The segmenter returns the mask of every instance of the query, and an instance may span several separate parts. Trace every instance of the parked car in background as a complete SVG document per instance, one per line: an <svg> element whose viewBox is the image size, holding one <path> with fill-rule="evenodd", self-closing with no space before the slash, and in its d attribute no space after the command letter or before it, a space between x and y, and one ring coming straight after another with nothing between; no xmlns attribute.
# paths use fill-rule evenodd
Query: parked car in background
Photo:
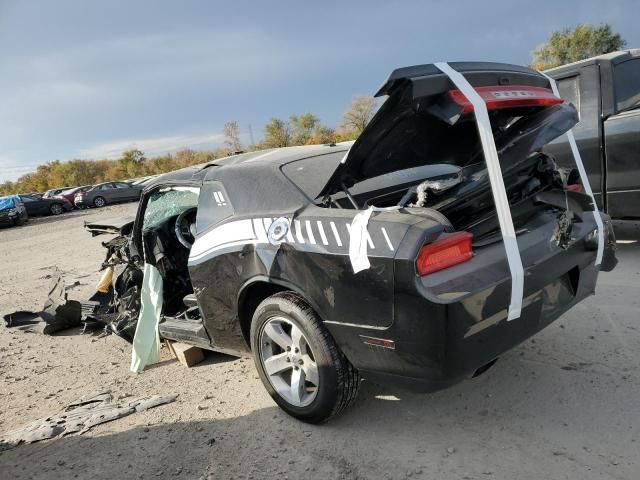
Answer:
<svg viewBox="0 0 640 480"><path fill-rule="evenodd" d="M640 163L638 155L640 148L640 48L606 54L552 69L544 72L556 80L560 95L578 110L580 121L573 129L580 153L599 207L613 218L640 218ZM573 157L566 136L562 136L548 146L546 150L553 155L561 167L573 166Z"/></svg>
<svg viewBox="0 0 640 480"><path fill-rule="evenodd" d="M15 195L0 197L0 225L23 225L28 219L28 214L24 205L19 196Z"/></svg>
<svg viewBox="0 0 640 480"><path fill-rule="evenodd" d="M91 188L92 188L92 184L80 187L75 187L64 191L60 193L57 197L64 198L69 201L73 206L76 193L85 192Z"/></svg>
<svg viewBox="0 0 640 480"><path fill-rule="evenodd" d="M125 182L108 182L96 185L86 190L76 193L74 200L75 205L79 207L102 207L108 204L139 200L141 192L143 187L129 184Z"/></svg>
<svg viewBox="0 0 640 480"><path fill-rule="evenodd" d="M51 189L45 192L42 196L44 198L50 198L59 195L64 191L75 187L68 186L66 187Z"/></svg>
<svg viewBox="0 0 640 480"><path fill-rule="evenodd" d="M72 210L73 206L68 200L58 197L45 198L30 194L20 194L19 197L24 204L25 207L29 216L58 215L68 211Z"/></svg>

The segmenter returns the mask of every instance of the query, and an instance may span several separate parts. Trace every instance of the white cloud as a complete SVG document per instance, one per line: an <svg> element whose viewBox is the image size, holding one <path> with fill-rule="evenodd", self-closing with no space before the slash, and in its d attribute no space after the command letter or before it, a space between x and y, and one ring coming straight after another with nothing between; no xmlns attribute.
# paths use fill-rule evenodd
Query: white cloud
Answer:
<svg viewBox="0 0 640 480"><path fill-rule="evenodd" d="M222 134L202 134L200 135L184 135L141 139L117 140L99 144L89 148L81 150L78 155L79 158L96 159L112 159L120 157L123 152L134 148L142 151L148 156L158 155L173 152L186 148L200 149L204 147L213 147L221 144L224 137Z"/></svg>

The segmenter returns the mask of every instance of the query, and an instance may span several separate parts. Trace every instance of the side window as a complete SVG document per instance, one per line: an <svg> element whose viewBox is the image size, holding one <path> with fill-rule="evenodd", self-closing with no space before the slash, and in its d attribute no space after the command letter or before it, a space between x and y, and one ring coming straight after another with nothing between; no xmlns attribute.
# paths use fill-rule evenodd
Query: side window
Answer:
<svg viewBox="0 0 640 480"><path fill-rule="evenodd" d="M573 104L580 115L580 75L574 75L576 76L561 79L557 81L558 89L561 97L565 100Z"/></svg>
<svg viewBox="0 0 640 480"><path fill-rule="evenodd" d="M615 66L614 73L614 89L616 105L616 110L619 111L627 109L634 106L640 102L640 58L626 61Z"/></svg>
<svg viewBox="0 0 640 480"><path fill-rule="evenodd" d="M109 190L114 188L112 184L105 184L100 187L101 190Z"/></svg>
<svg viewBox="0 0 640 480"><path fill-rule="evenodd" d="M125 183L114 183L115 188L129 188L129 185Z"/></svg>
<svg viewBox="0 0 640 480"><path fill-rule="evenodd" d="M227 193L221 182L205 183L201 189L199 200L196 224L196 231L199 233L208 228L221 222L234 214L234 211Z"/></svg>
<svg viewBox="0 0 640 480"><path fill-rule="evenodd" d="M34 201L32 198L25 196L21 196L20 199L21 199L23 203Z"/></svg>

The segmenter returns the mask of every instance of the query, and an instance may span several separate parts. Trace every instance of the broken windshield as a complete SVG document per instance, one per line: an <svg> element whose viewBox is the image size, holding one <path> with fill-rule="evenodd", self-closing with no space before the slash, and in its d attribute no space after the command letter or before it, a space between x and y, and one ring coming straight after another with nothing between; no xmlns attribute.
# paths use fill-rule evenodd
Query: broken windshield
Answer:
<svg viewBox="0 0 640 480"><path fill-rule="evenodd" d="M172 187L168 189L163 189L156 191L151 194L144 214L143 231L148 231L155 228L171 217L177 215L190 208L197 207L199 194L199 189L191 187Z"/></svg>

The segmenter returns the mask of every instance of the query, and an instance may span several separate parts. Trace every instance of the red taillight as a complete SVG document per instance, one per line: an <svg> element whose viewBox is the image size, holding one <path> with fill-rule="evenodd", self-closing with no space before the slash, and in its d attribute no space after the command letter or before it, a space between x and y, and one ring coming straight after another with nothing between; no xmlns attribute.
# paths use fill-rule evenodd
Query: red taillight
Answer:
<svg viewBox="0 0 640 480"><path fill-rule="evenodd" d="M522 86L486 86L475 88L478 93L486 103L488 110L522 107L546 107L562 103L563 100L555 96L551 90L542 87ZM473 111L473 106L463 94L460 90L452 90L448 92L451 99L462 108L462 113L469 113Z"/></svg>
<svg viewBox="0 0 640 480"><path fill-rule="evenodd" d="M416 267L418 275L423 276L468 261L473 257L472 244L472 234L468 232L459 232L450 235L433 243L424 245L420 250L416 262Z"/></svg>
<svg viewBox="0 0 640 480"><path fill-rule="evenodd" d="M571 185L567 185L565 189L566 191L575 192L584 193L584 189L582 185L578 184L569 184Z"/></svg>

